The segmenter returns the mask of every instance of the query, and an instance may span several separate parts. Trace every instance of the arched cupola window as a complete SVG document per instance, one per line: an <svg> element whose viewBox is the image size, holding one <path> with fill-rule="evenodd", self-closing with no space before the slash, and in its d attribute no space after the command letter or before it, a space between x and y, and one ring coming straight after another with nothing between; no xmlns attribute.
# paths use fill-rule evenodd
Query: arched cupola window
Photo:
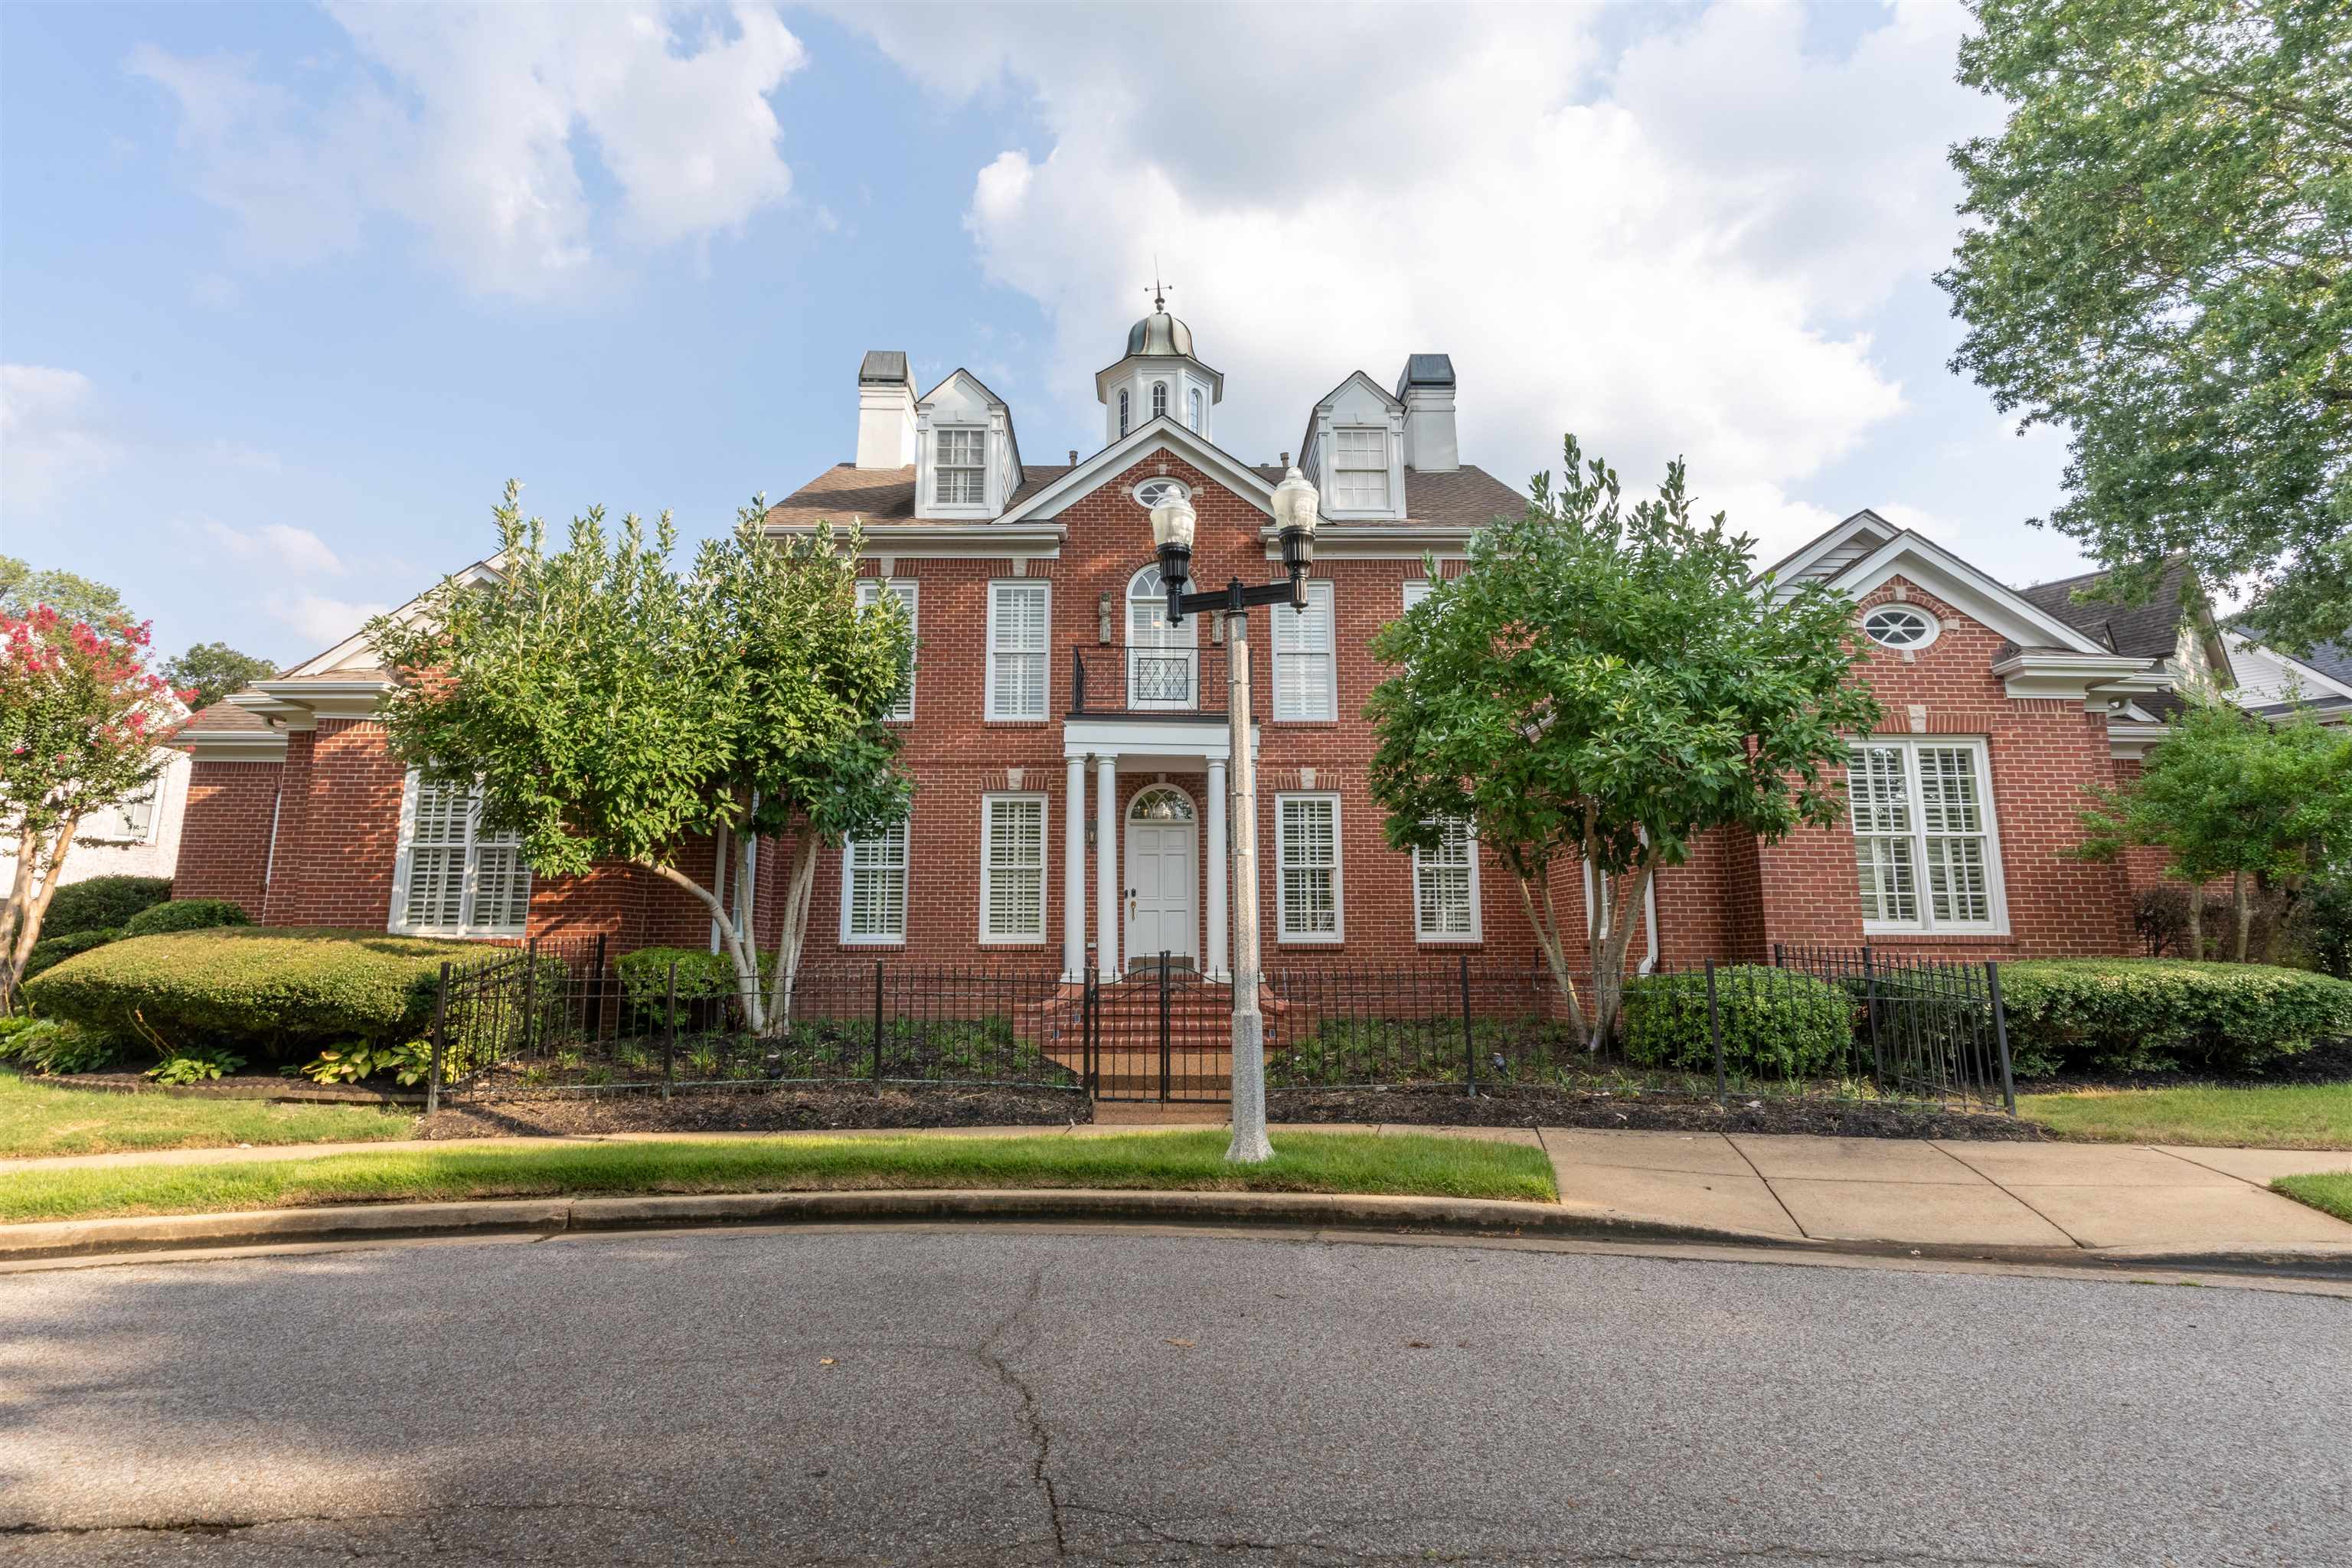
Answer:
<svg viewBox="0 0 2352 1568"><path fill-rule="evenodd" d="M1168 388L1165 382L1153 384L1151 395L1151 414L1154 418L1164 416L1168 411Z"/></svg>
<svg viewBox="0 0 2352 1568"><path fill-rule="evenodd" d="M1130 405L1129 393L1122 388L1118 395L1118 433L1122 437L1129 432L1130 419Z"/></svg>
<svg viewBox="0 0 2352 1568"><path fill-rule="evenodd" d="M1204 402L1202 390L1196 387L1189 390L1188 423L1191 429L1197 434L1202 431Z"/></svg>

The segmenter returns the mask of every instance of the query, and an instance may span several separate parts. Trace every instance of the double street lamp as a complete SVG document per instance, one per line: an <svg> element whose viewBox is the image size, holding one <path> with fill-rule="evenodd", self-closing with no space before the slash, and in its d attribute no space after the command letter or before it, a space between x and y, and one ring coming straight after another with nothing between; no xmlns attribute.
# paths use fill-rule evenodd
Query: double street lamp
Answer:
<svg viewBox="0 0 2352 1568"><path fill-rule="evenodd" d="M1192 612L1223 616L1228 649L1231 847L1230 851L1234 951L1232 1017L1232 1139L1226 1157L1231 1162L1259 1163L1273 1157L1265 1131L1264 1024L1260 1005L1258 885L1255 865L1256 808L1246 609L1255 605L1307 606L1306 573L1312 563L1318 515L1317 489L1293 465L1270 498L1286 581L1246 586L1235 576L1221 591L1187 594L1197 516L1181 494L1150 510L1155 549L1167 595L1166 619L1172 626Z"/></svg>

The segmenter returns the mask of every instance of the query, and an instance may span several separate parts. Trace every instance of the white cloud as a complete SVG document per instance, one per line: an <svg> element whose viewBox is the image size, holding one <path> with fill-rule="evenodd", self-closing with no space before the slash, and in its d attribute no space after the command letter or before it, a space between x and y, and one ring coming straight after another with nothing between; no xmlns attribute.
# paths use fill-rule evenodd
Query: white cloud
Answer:
<svg viewBox="0 0 2352 1568"><path fill-rule="evenodd" d="M1652 487L1670 457L1686 455L1700 500L1775 552L1835 519L1798 489L1906 406L1860 322L1903 279L1930 271L1948 248L1955 189L1942 149L1983 121L1980 101L1949 80L1964 14L1942 4L1897 7L1843 60L1807 56L1796 8L1717 5L1685 25L1658 26L1611 58L1591 9L1265 8L1215 14L1141 7L1093 15L1082 29L1058 13L1019 6L845 12L922 84L950 99L1009 89L1032 100L1051 145L1002 151L977 169L966 224L986 273L1038 300L1054 325L1050 374L1077 429L1099 428L1090 374L1112 357L1157 258L1206 360L1229 374L1219 438L1253 461L1294 446L1310 402L1358 367L1387 383L1409 351L1447 351L1458 368L1464 456L1512 480L1558 461L1564 429L1617 465L1630 490Z"/></svg>
<svg viewBox="0 0 2352 1568"><path fill-rule="evenodd" d="M223 438L213 441L205 451L212 461L221 466L274 477L283 471L283 462L274 452Z"/></svg>
<svg viewBox="0 0 2352 1568"><path fill-rule="evenodd" d="M287 524L264 524L245 531L210 519L201 526L204 537L223 552L242 560L267 561L274 570L299 576L342 575L347 568L339 557L313 531Z"/></svg>
<svg viewBox="0 0 2352 1568"><path fill-rule="evenodd" d="M121 448L100 424L89 377L74 370L27 364L0 364L0 498L10 510L41 510L68 495L78 482L105 470L121 457Z"/></svg>
<svg viewBox="0 0 2352 1568"><path fill-rule="evenodd" d="M367 222L384 215L414 224L441 260L482 291L538 298L591 287L620 240L652 247L740 230L752 214L786 197L793 183L768 96L805 62L805 49L768 6L737 5L722 26L710 13L674 13L667 5L338 5L331 6L362 62L319 101L259 78L253 61L224 56L181 57L142 44L128 68L163 86L180 105L180 140L200 192L237 216L256 250L274 259L300 262L356 249ZM594 158L617 191L616 211L602 209L581 166Z"/></svg>
<svg viewBox="0 0 2352 1568"><path fill-rule="evenodd" d="M329 648L359 632L370 617L388 611L391 606L383 604L345 602L306 592L298 592L268 599L266 606L271 616L303 637L319 650Z"/></svg>

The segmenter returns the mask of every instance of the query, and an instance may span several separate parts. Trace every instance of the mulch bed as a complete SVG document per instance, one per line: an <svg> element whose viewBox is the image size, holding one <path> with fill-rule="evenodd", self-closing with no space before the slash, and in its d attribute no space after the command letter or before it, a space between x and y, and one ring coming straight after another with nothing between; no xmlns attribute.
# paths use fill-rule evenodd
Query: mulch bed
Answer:
<svg viewBox="0 0 2352 1568"><path fill-rule="evenodd" d="M1501 1126L1544 1126L1655 1131L1811 1134L1853 1137L1963 1139L1990 1141L2044 1141L2051 1135L2039 1125L1996 1114L1974 1114L1827 1099L1780 1098L1733 1100L1727 1108L1713 1101L1506 1085L1469 1097L1461 1090L1296 1089L1268 1089L1267 1114L1270 1121Z"/></svg>
<svg viewBox="0 0 2352 1568"><path fill-rule="evenodd" d="M994 1088L800 1086L678 1095L667 1101L648 1093L542 1096L448 1104L420 1121L412 1136L425 1139L467 1139L620 1132L868 1130L1011 1125L1063 1126L1094 1120L1089 1099L1076 1092Z"/></svg>
<svg viewBox="0 0 2352 1568"><path fill-rule="evenodd" d="M2069 1075L2056 1078L2017 1081L2019 1093L2062 1093L2086 1090L2286 1087L2352 1083L2352 1039L2324 1042L2303 1053L2273 1058L2261 1072L2218 1073L2178 1070L2159 1072Z"/></svg>

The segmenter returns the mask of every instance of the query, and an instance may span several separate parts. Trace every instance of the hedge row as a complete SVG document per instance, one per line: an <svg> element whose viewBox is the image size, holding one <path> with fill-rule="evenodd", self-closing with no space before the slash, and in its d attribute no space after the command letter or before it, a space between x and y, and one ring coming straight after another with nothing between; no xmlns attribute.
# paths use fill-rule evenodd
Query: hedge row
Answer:
<svg viewBox="0 0 2352 1568"><path fill-rule="evenodd" d="M301 928L229 927L126 938L69 959L29 982L26 992L36 1012L111 1037L152 1035L178 1048L226 1044L282 1059L340 1041L391 1046L415 1037L428 1026L442 963L480 960L480 944Z"/></svg>
<svg viewBox="0 0 2352 1568"><path fill-rule="evenodd" d="M2063 1072L2134 1072L2180 1069L2251 1071L2326 1040L2352 1037L2352 983L2311 972L2270 966L2164 959L2093 959L2015 962L2000 965L2013 1067L2020 1077L2039 1078Z"/></svg>
<svg viewBox="0 0 2352 1568"><path fill-rule="evenodd" d="M42 923L43 942L103 930L116 932L134 916L170 899L173 883L169 877L104 876L63 885L55 892Z"/></svg>

